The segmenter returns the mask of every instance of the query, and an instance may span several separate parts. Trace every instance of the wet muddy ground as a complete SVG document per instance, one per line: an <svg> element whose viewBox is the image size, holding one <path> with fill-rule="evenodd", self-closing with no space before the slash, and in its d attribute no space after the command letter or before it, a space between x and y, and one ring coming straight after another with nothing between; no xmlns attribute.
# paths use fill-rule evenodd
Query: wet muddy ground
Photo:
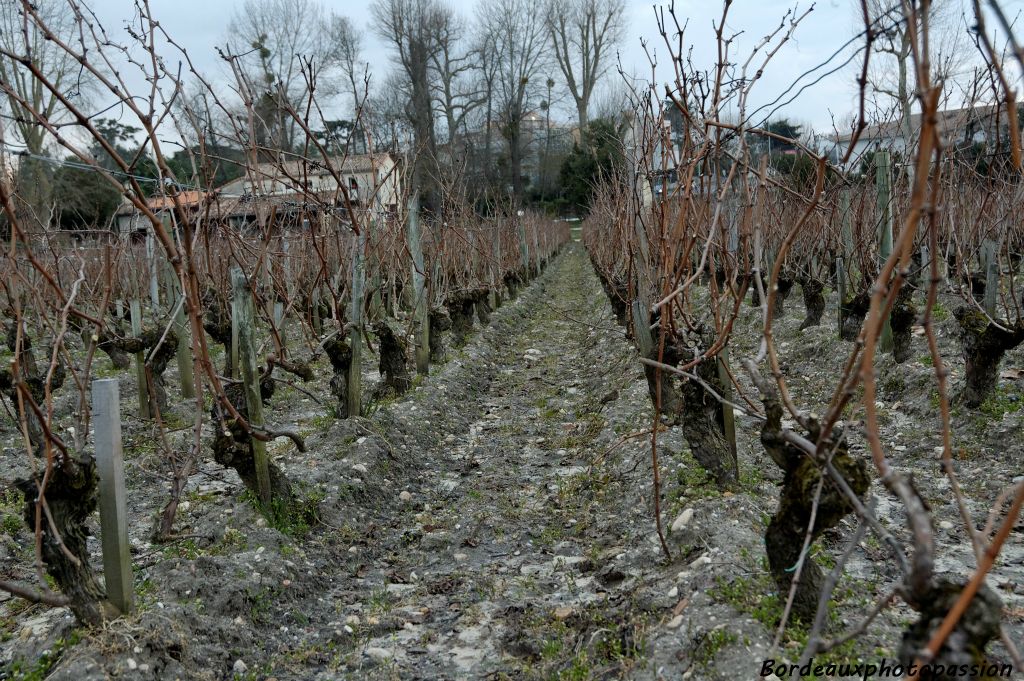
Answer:
<svg viewBox="0 0 1024 681"><path fill-rule="evenodd" d="M401 399L372 404L369 417L336 421L316 397L328 398L326 361L307 394L284 386L270 401L270 422L302 432L310 450L300 455L284 440L271 447L276 460L300 487L309 512L269 525L255 510L234 473L207 460L191 479L176 525L183 538L162 546L148 542L153 517L167 494L165 473L150 425L135 418L130 375L121 376L138 612L92 632L74 628L68 612L8 599L0 603L0 678L101 679L739 679L756 678L770 647L782 602L768 576L761 537L776 502L781 473L759 447L757 422L741 414L737 426L742 489L721 495L692 458L676 427L658 435L664 487L662 504L671 560L664 558L653 526L649 403L642 371L578 243L552 262L536 281L492 315L491 323ZM897 464L909 470L936 514L941 570L968 576L974 561L934 453L939 440L924 341L916 337L914 359L901 366L880 360L883 438ZM1000 388L1000 402L985 412L956 412L957 470L979 525L999 492L1024 470L1020 379L1006 378ZM775 331L797 404L821 412L849 347L837 340L834 318L801 333L802 306L795 294ZM828 619L833 635L858 623L896 576L884 550L870 535L855 549ZM1024 641L1024 540L1018 527L989 581L1005 602L1005 619L1014 641ZM826 657L841 662L893 658L913 611L895 605L862 635ZM17 501L6 494L0 536L0 572L4 578L32 579L32 536L14 521ZM826 567L843 551L855 527L849 518L815 548L815 559ZM747 312L731 347L733 359L756 353L758 319ZM876 481L877 512L897 536L904 536L900 510ZM4 418L4 480L18 472L14 424ZM775 657L797 660L807 633L792 626ZM942 322L943 348L956 371L959 362L951 318ZM182 430L172 435L172 447L188 443L187 405L180 405ZM855 451L864 452L856 408L848 416ZM993 658L1009 661L1000 645L993 645ZM1003 366L1021 367L1019 350Z"/></svg>

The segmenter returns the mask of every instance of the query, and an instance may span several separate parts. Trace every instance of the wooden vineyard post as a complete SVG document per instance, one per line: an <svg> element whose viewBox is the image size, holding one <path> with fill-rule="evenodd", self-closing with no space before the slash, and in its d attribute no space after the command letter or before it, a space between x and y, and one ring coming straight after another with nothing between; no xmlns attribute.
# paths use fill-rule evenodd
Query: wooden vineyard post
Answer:
<svg viewBox="0 0 1024 681"><path fill-rule="evenodd" d="M415 351L417 372L422 375L429 374L429 332L429 316L425 283L425 269L420 230L418 193L414 192L408 199L408 210L406 236L412 260L413 305L417 344Z"/></svg>
<svg viewBox="0 0 1024 681"><path fill-rule="evenodd" d="M879 263L884 263L889 257L892 251L893 239L893 214L891 197L891 165L889 152L883 150L875 153L877 204L879 219L878 227ZM889 317L883 319L883 325L880 340L880 349L884 352L891 352L893 348L893 337Z"/></svg>
<svg viewBox="0 0 1024 681"><path fill-rule="evenodd" d="M320 286L319 284L314 287L312 294L312 302L313 312L312 323L314 331L318 337L322 334L322 323L320 315Z"/></svg>
<svg viewBox="0 0 1024 681"><path fill-rule="evenodd" d="M179 379L182 397L188 399L195 398L194 370L189 327L186 320L182 290L172 266L168 262L165 267L165 288L170 296L173 296L174 324L174 333L178 340L176 352L176 358L179 371Z"/></svg>
<svg viewBox="0 0 1024 681"><path fill-rule="evenodd" d="M846 298L846 283L845 262L843 256L837 256L835 265L836 269L837 295L838 297L837 306L837 318L838 332L841 339L842 336L842 330L844 318L843 312L843 308Z"/></svg>
<svg viewBox="0 0 1024 681"><path fill-rule="evenodd" d="M243 384L245 402L250 428L259 430L263 428L262 400L260 392L260 379L256 356L255 321L255 309L247 279L239 267L232 267L230 274L233 297L233 321L237 316L237 324L233 324L233 328L237 328L239 369ZM266 449L266 443L254 437L250 437L256 474L259 500L265 511L269 512L271 508L271 492L268 457Z"/></svg>
<svg viewBox="0 0 1024 681"><path fill-rule="evenodd" d="M540 232L541 230L535 223L534 228L534 269L539 275L541 272L541 253Z"/></svg>
<svg viewBox="0 0 1024 681"><path fill-rule="evenodd" d="M361 374L362 336L365 272L365 250L367 241L366 226L353 236L351 308L350 320L351 328L349 335L351 354L351 363L348 375L348 416L360 416L362 412L361 407Z"/></svg>
<svg viewBox="0 0 1024 681"><path fill-rule="evenodd" d="M477 248L477 235L475 231L469 228L466 233L467 240L470 253L470 258L467 264L469 268L470 280L474 280L479 268L479 256Z"/></svg>
<svg viewBox="0 0 1024 681"><path fill-rule="evenodd" d="M530 267L529 247L528 246L525 225L523 224L520 215L520 219L518 223L518 234L522 267L524 272L524 276L528 276Z"/></svg>
<svg viewBox="0 0 1024 681"><path fill-rule="evenodd" d="M236 379L240 379L239 350L240 322L241 313L238 308L238 297L233 294L231 304L231 336L230 359L230 378ZM230 277L233 293L234 291L234 270L238 268L232 268Z"/></svg>
<svg viewBox="0 0 1024 681"><path fill-rule="evenodd" d="M854 243L852 225L851 198L849 189L843 189L840 193L840 205L842 248L841 256L845 264L852 265L852 256L854 252ZM848 278L844 268L842 276L846 277L844 284L852 284L856 277L852 271ZM849 288L844 285L844 290ZM840 302L846 302L842 298Z"/></svg>
<svg viewBox="0 0 1024 681"><path fill-rule="evenodd" d="M999 287L998 247L996 242L991 239L984 239L982 246L982 261L984 266L986 278L985 277L984 309L989 316L995 318L997 310Z"/></svg>
<svg viewBox="0 0 1024 681"><path fill-rule="evenodd" d="M649 322L649 315L650 304L647 298L647 283L644 279L643 269L650 262L649 253L649 245L643 223L638 219L633 222L639 253L633 262L636 294L632 303L632 311L634 336L641 357L656 359L652 354L655 346Z"/></svg>
<svg viewBox="0 0 1024 681"><path fill-rule="evenodd" d="M501 298L501 287L502 283L501 276L501 233L499 228L493 229L493 261L491 271L492 271L493 305L493 309L497 309L500 304Z"/></svg>
<svg viewBox="0 0 1024 681"><path fill-rule="evenodd" d="M159 317L160 300L159 291L159 276L157 258L153 233L147 230L145 245L147 262L150 276L149 281L149 290L152 309L154 317Z"/></svg>
<svg viewBox="0 0 1024 681"><path fill-rule="evenodd" d="M284 303L278 299L274 304L273 309L274 323L278 333L283 348L286 347L287 343L286 336L286 329L284 323Z"/></svg>
<svg viewBox="0 0 1024 681"><path fill-rule="evenodd" d="M145 364L145 352L141 351L135 354L136 376L138 389L139 411L140 418L147 419L152 418ZM133 298L129 304L129 308L131 319L131 328L133 336L137 338L141 335L143 330L141 304L138 298Z"/></svg>
<svg viewBox="0 0 1024 681"><path fill-rule="evenodd" d="M723 419L723 429L725 438L729 444L733 462L737 462L737 448L734 411L732 405L723 400L731 399L732 393L732 384L728 370L729 354L727 347L723 347L717 356L717 364L718 378L722 388L721 403Z"/></svg>
<svg viewBox="0 0 1024 681"><path fill-rule="evenodd" d="M123 613L130 613L134 608L134 591L127 526L125 487L119 401L119 387L117 379L104 379L92 381L92 405L95 434L95 455L99 480L99 504L104 576L108 599Z"/></svg>
<svg viewBox="0 0 1024 681"><path fill-rule="evenodd" d="M285 290L288 301L293 301L295 296L295 286L293 280L291 259L289 253L289 241L287 236L282 236L283 265L283 271L285 282ZM286 326L284 323L285 311L283 302L279 301L275 306L275 320L283 347L287 347Z"/></svg>

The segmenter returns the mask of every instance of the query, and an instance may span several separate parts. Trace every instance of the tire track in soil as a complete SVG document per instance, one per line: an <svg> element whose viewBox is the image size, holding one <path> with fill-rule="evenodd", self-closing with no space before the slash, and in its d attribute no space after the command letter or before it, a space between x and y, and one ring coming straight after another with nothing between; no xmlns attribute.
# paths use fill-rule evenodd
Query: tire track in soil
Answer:
<svg viewBox="0 0 1024 681"><path fill-rule="evenodd" d="M383 618L403 620L399 629L365 638L345 669L355 677L445 679L498 678L548 678L562 671L628 670L640 644L637 637L646 615L631 613L622 599L608 596L632 576L614 567L612 557L626 550L619 543L639 527L649 535L647 512L625 498L622 479L590 465L597 453L595 439L606 426L603 405L616 399L623 383L636 383L635 362L580 246L574 245L533 285L541 289L522 325L493 349L497 371L479 402L480 416L464 433L446 435L442 444L447 465L425 484L429 499L408 521L424 532L417 545L390 552L390 564L382 566L392 581L374 591L371 609L347 620L373 629Z"/></svg>

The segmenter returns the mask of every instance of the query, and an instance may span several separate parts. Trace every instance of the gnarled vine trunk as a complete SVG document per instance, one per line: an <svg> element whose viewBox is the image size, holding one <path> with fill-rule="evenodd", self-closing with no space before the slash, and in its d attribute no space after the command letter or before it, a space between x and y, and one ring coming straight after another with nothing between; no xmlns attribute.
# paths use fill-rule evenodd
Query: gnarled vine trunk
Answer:
<svg viewBox="0 0 1024 681"><path fill-rule="evenodd" d="M890 316L890 326L893 337L893 358L896 363L902 363L911 357L912 330L913 324L917 317L917 311L913 303L913 288L906 285L901 288L896 297Z"/></svg>
<svg viewBox="0 0 1024 681"><path fill-rule="evenodd" d="M412 384L412 379L408 365L408 344L402 332L393 320L387 319L375 323L374 330L379 340L379 369L383 378L381 395L388 394L395 396L400 395L409 390Z"/></svg>
<svg viewBox="0 0 1024 681"><path fill-rule="evenodd" d="M38 525L41 535L41 552L46 571L69 601L69 607L80 622L88 626L99 626L104 620L117 615L117 609L109 601L92 568L88 551L86 522L98 505L98 479L92 454L72 451L69 444L59 443L55 436L48 439L47 431L25 399L26 406L24 417L30 445L37 460L46 460L47 445L53 454L54 463L48 475L42 497L49 512L49 518L37 503L43 481L42 473L14 481L24 498L23 518L29 530L34 533ZM41 375L33 358L25 356L28 335L23 335L19 362L22 373L20 378L32 399L39 405L45 404L45 376ZM19 380L7 369L0 371L0 388L14 405L18 405ZM65 374L62 364L58 364L49 383L51 393L63 385ZM8 341L13 350L16 345L10 335Z"/></svg>
<svg viewBox="0 0 1024 681"><path fill-rule="evenodd" d="M333 373L330 383L331 392L335 399L335 409L338 418L344 418L348 413L348 379L352 361L352 351L347 341L340 335L336 335L322 344L332 367Z"/></svg>
<svg viewBox="0 0 1024 681"><path fill-rule="evenodd" d="M473 328L474 299L471 294L463 292L452 295L446 303L451 320L452 342L455 347L461 347L467 342Z"/></svg>
<svg viewBox="0 0 1024 681"><path fill-rule="evenodd" d="M965 383L962 397L969 407L979 407L997 386L999 378L999 366L1005 353L1024 341L1024 321L1013 325L1001 320L998 326L989 321L986 315L980 311L967 306L960 306L953 312L958 324L965 362Z"/></svg>
<svg viewBox="0 0 1024 681"><path fill-rule="evenodd" d="M452 321L447 311L443 308L435 308L430 311L429 316L430 331L429 338L430 361L436 363L445 362L447 353L443 338L442 332L450 330L452 326Z"/></svg>
<svg viewBox="0 0 1024 681"><path fill-rule="evenodd" d="M757 377L756 381L765 408L766 420L762 427L760 439L767 453L785 473L778 508L766 530L765 544L770 570L781 594L788 594L796 574L796 567L802 556L804 561L797 585L793 605L793 614L805 623L811 622L817 609L817 602L823 583L823 573L809 553L803 554L804 539L814 515L814 523L810 530L812 543L826 530L837 525L842 518L853 510L852 504L829 477L822 478L823 472L820 463L785 439L782 423L783 407L773 387ZM857 496L862 498L870 483L867 464L850 454L841 430L837 429L826 443L825 452L833 452L831 462ZM816 443L820 434L817 422L811 421L809 440ZM815 505L816 491L820 483L822 492Z"/></svg>
<svg viewBox="0 0 1024 681"><path fill-rule="evenodd" d="M824 284L819 280L807 277L800 281L803 299L806 311L805 318L800 326L800 330L819 325L825 309Z"/></svg>
<svg viewBox="0 0 1024 681"><path fill-rule="evenodd" d="M862 292L845 302L841 303L840 310L840 336L843 340L856 341L859 335L867 313L870 308L870 298L866 292Z"/></svg>

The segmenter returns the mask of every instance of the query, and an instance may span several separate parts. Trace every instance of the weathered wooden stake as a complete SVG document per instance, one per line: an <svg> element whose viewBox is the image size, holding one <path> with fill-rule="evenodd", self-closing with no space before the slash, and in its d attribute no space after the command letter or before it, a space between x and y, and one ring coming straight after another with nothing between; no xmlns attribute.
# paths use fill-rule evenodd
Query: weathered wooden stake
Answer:
<svg viewBox="0 0 1024 681"><path fill-rule="evenodd" d="M991 239L984 239L982 247L982 255L986 274L984 304L984 309L990 317L996 317L999 289L999 270L997 253L998 249L997 243Z"/></svg>
<svg viewBox="0 0 1024 681"><path fill-rule="evenodd" d="M145 352L137 352L135 356L136 374L138 390L139 410L140 418L148 419L152 418L145 364ZM131 328L133 336L137 337L141 336L143 330L141 304L138 298L133 298L129 304L129 308L131 319Z"/></svg>
<svg viewBox="0 0 1024 681"><path fill-rule="evenodd" d="M127 526L127 517L119 400L119 387L117 379L101 379L92 382L92 400L95 452L99 481L99 497L100 525L105 584L109 600L123 613L130 613L134 608L134 591Z"/></svg>
<svg viewBox="0 0 1024 681"><path fill-rule="evenodd" d="M182 290L173 267L167 262L165 269L165 288L173 301L174 309L174 332L178 340L176 355L182 397L186 399L195 398L194 371L189 324L186 320Z"/></svg>
<svg viewBox="0 0 1024 681"><path fill-rule="evenodd" d="M535 224L532 231L533 240L534 269L535 273L539 274L541 267L541 258L539 244L539 230Z"/></svg>
<svg viewBox="0 0 1024 681"><path fill-rule="evenodd" d="M319 285L313 288L312 297L313 315L312 322L314 331L318 337L322 334L322 323L320 313L320 287Z"/></svg>
<svg viewBox="0 0 1024 681"><path fill-rule="evenodd" d="M842 240L842 250L841 257L844 263L853 264L851 260L854 252L854 243L852 225L852 217L850 191L849 189L843 189L840 193L840 208ZM849 277L844 283L845 284L852 284L855 277L852 270ZM844 268L843 277L847 276ZM844 285L844 291L848 288ZM840 302L844 302L841 298Z"/></svg>
<svg viewBox="0 0 1024 681"><path fill-rule="evenodd" d="M353 260L350 322L352 326L349 334L350 346L352 356L348 379L348 398L349 416L360 416L362 412L361 405L361 372L362 336L365 272L365 252L368 226L364 226L358 235L353 235L354 246L352 260Z"/></svg>
<svg viewBox="0 0 1024 681"><path fill-rule="evenodd" d="M879 214L878 232L879 254L879 264L883 264L891 255L893 242L893 214L891 198L891 165L889 152L883 150L875 153L874 157L876 170L877 207ZM893 337L889 317L884 318L880 341L880 350L884 352L891 352L893 348Z"/></svg>
<svg viewBox="0 0 1024 681"><path fill-rule="evenodd" d="M149 284L149 290L152 309L154 316L158 318L160 307L159 284L159 269L157 261L157 256L154 239L152 231L147 231L145 244L147 261L149 268L150 275Z"/></svg>
<svg viewBox="0 0 1024 681"><path fill-rule="evenodd" d="M529 276L530 264L529 249L527 241L525 226L520 219L518 226L518 233L522 268L524 271L524 276Z"/></svg>
<svg viewBox="0 0 1024 681"><path fill-rule="evenodd" d="M722 405L724 436L729 444L733 459L737 461L737 447L734 411L732 405L723 401ZM717 357L717 368L719 381L722 387L722 398L730 399L732 395L732 383L728 372L729 353L727 347L723 347Z"/></svg>
<svg viewBox="0 0 1024 681"><path fill-rule="evenodd" d="M273 308L274 323L278 333L283 348L287 346L286 328L284 324L284 303L280 301L275 301Z"/></svg>
<svg viewBox="0 0 1024 681"><path fill-rule="evenodd" d="M843 318L843 307L846 297L846 280L845 265L843 256L836 257L836 270L837 292L838 299L837 304L837 323L839 336L842 337Z"/></svg>
<svg viewBox="0 0 1024 681"><path fill-rule="evenodd" d="M238 328L238 354L240 374L242 379L249 425L255 429L262 429L264 425L260 387L260 379L256 356L255 321L255 309L248 281L239 267L233 267L230 272L233 297L233 328ZM267 512L271 509L271 491L269 465L265 442L252 436L253 456L257 479L259 501Z"/></svg>
<svg viewBox="0 0 1024 681"><path fill-rule="evenodd" d="M493 261L491 270L492 290L494 303L491 309L497 309L501 293L500 293L502 284L501 277L501 236L500 229L493 229Z"/></svg>
<svg viewBox="0 0 1024 681"><path fill-rule="evenodd" d="M645 228L638 218L634 223L634 230L639 252L634 260L634 273L637 294L632 303L632 310L634 337L641 357L653 357L652 353L655 345L650 323L650 302L647 297L648 283L645 279L644 269L650 261L650 248Z"/></svg>
<svg viewBox="0 0 1024 681"><path fill-rule="evenodd" d="M408 245L412 258L413 305L417 343L415 349L417 372L422 375L429 374L429 359L430 355L429 338L430 333L424 259L422 248L419 214L418 193L414 192L408 199L408 212L406 233Z"/></svg>
<svg viewBox="0 0 1024 681"><path fill-rule="evenodd" d="M239 349L240 323L241 313L238 308L238 297L233 295L231 305L231 336L230 359L230 378L236 379L240 379ZM234 269L238 268L232 268L231 277L232 286L234 287Z"/></svg>

